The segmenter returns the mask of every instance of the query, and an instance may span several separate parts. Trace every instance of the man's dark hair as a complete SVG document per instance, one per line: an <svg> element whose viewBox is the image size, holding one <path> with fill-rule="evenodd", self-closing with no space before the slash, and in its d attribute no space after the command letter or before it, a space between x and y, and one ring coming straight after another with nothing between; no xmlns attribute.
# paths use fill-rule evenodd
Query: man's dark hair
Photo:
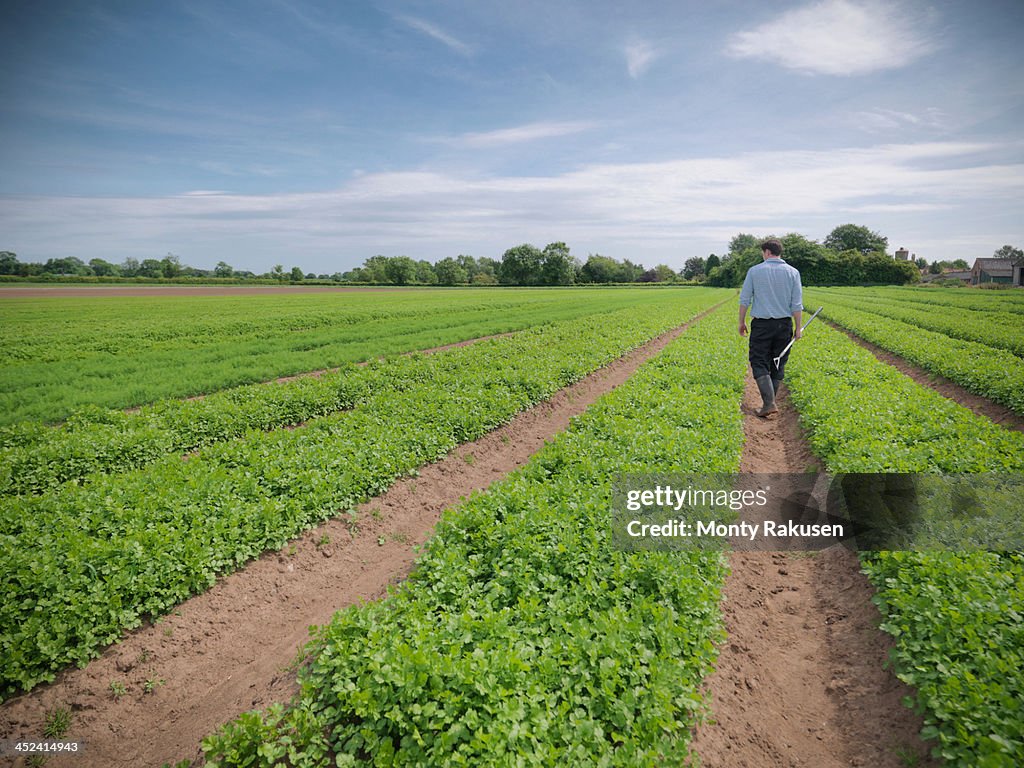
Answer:
<svg viewBox="0 0 1024 768"><path fill-rule="evenodd" d="M783 247L780 241L773 238L774 239L769 239L761 243L760 247L762 251L766 249L770 251L775 256L781 256L783 251Z"/></svg>

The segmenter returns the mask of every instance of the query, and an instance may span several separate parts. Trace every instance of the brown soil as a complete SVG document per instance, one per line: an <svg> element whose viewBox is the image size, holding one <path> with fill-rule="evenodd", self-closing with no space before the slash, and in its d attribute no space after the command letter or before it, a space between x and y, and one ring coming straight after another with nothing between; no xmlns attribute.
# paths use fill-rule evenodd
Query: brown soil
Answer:
<svg viewBox="0 0 1024 768"><path fill-rule="evenodd" d="M940 394L1008 429L1024 432L1024 418L1010 409L983 397L970 392L959 385L939 375L931 373L880 347L863 339L839 325L829 321L825 321L833 328L845 334L856 343L871 352L878 359L894 367L920 384L936 391Z"/></svg>
<svg viewBox="0 0 1024 768"><path fill-rule="evenodd" d="M862 766L899 768L908 764L930 766L928 747L918 737L922 721L900 702L912 692L884 668L892 641L878 629L879 615L870 600L874 590L860 571L856 555L840 546L816 553L768 552L734 552L729 555L731 570L724 587L723 613L728 637L720 652L716 671L706 680L714 720L697 728L694 748L706 768L765 768ZM803 439L798 419L783 388L779 414L764 420L753 415L761 400L749 373L743 404L746 443L741 466L741 473L801 473L818 464Z"/></svg>
<svg viewBox="0 0 1024 768"><path fill-rule="evenodd" d="M200 758L199 740L242 712L288 699L297 688L290 668L308 639L308 626L326 624L338 608L385 595L388 585L403 580L415 562L414 548L428 539L441 512L474 491L481 490L525 462L551 437L567 428L570 418L625 380L643 363L686 329L684 325L657 338L584 379L479 440L462 446L443 460L421 468L417 477L397 482L388 492L360 506L353 526L344 515L310 531L280 552L268 553L154 624L133 632L83 669L65 670L54 682L0 705L0 736L12 738L41 738L47 713L58 707L71 707L72 725L64 738L86 741L85 752L76 757L49 757L49 768L98 766L134 768ZM122 684L127 692L115 698L111 684Z"/></svg>

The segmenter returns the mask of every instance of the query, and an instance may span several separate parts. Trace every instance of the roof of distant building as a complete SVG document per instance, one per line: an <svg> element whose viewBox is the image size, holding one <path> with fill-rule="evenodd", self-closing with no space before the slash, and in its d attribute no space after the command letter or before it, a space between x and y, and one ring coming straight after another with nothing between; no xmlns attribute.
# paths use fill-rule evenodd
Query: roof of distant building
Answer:
<svg viewBox="0 0 1024 768"><path fill-rule="evenodd" d="M1006 258L979 258L975 260L974 269L985 272L993 277L1011 277L1013 273L1014 259Z"/></svg>

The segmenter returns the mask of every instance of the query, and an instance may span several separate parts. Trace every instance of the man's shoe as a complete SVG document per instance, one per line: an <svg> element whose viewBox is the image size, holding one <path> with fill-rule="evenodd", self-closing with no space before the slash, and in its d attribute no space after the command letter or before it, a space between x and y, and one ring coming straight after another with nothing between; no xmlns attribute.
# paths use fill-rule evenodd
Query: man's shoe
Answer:
<svg viewBox="0 0 1024 768"><path fill-rule="evenodd" d="M770 405L766 405L756 411L755 410L755 415L762 418L767 418L771 414L778 413L778 408L773 403Z"/></svg>

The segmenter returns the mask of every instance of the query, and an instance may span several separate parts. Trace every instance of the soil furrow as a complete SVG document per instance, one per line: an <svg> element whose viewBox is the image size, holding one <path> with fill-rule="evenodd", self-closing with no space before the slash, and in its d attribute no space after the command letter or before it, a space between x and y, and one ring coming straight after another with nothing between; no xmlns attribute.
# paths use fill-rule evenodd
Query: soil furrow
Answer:
<svg viewBox="0 0 1024 768"><path fill-rule="evenodd" d="M375 599L407 575L415 559L414 547L427 541L442 511L475 491L482 490L528 460L550 438L568 427L570 418L621 383L702 315L616 360L475 442L464 444L443 460L421 468L417 477L398 481L389 491L359 507L355 518L337 517L303 535L280 552L266 554L150 626L136 630L83 669L66 670L52 683L0 705L0 733L8 737L41 738L47 713L64 706L72 710L72 724L64 738L87 742L83 755L49 758L50 768L98 766L134 768L200 758L199 740L243 712L288 699L295 690L295 676L289 670L308 638L308 626L326 624L336 610L361 601Z"/></svg>
<svg viewBox="0 0 1024 768"><path fill-rule="evenodd" d="M733 552L729 555L731 571L724 586L723 612L728 637L721 650L716 669L707 681L713 720L697 728L694 747L705 768L837 768L841 766L901 767L909 764L929 766L928 747L918 737L922 720L901 703L912 692L885 669L891 642L878 628L879 614L870 600L874 590L860 570L856 555L845 548L835 547L821 552ZM752 414L761 404L756 386L748 372L743 404L746 443L741 463L741 473L802 473L818 466L803 437L796 414L783 388L778 416L763 420Z"/></svg>

